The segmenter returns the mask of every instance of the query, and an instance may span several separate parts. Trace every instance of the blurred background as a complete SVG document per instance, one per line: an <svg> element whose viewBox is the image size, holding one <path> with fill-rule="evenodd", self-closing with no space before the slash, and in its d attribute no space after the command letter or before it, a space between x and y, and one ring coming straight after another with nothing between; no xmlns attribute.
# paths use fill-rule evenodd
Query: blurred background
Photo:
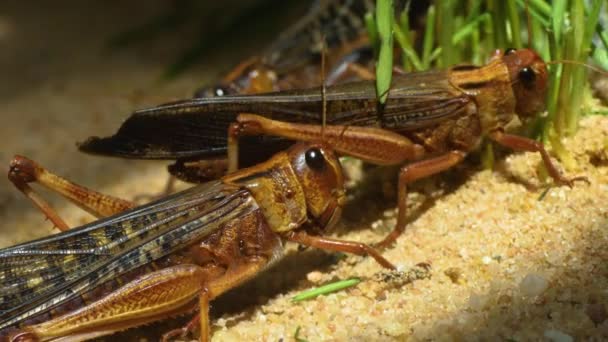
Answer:
<svg viewBox="0 0 608 342"><path fill-rule="evenodd" d="M93 135L102 136L112 134L133 110L191 96L195 90L217 79L240 61L267 46L281 30L305 13L310 5L310 1L240 0L225 0L221 2L200 2L187 0L126 2L120 1L67 1L33 3L3 0L0 4L0 80L0 164L4 175L14 154L21 154L35 160L52 171L95 189L130 199L136 194L161 190L166 180L166 170L163 162L133 161L94 157L78 152L75 143ZM5 176L0 176L0 248L51 233L53 228L8 181ZM87 222L91 217L55 196L46 196L71 226Z"/></svg>

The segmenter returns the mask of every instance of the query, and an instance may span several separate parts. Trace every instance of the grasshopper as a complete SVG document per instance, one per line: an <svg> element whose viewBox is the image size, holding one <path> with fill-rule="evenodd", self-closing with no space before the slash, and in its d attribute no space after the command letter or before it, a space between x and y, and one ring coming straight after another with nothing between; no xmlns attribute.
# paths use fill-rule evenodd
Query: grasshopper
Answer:
<svg viewBox="0 0 608 342"><path fill-rule="evenodd" d="M323 130L328 143L340 154L353 156L377 165L400 165L410 162L401 169L398 184L398 219L396 228L379 245L389 246L405 229L407 185L415 180L441 172L461 162L468 153L478 148L483 138L487 137L500 144L516 150L539 152L550 175L558 185L572 185L573 181L586 179L582 176L570 179L563 177L541 143L511 133L543 109L547 86L547 64L531 49L508 49L502 53L499 49L485 66L461 65L442 71L430 71L395 75L385 105L379 107L373 81L360 81L329 86L326 90L327 127ZM314 141L322 135L321 127L310 124L318 121L324 102L319 87L263 94L226 96L219 98L204 98L180 101L138 111L129 118L115 135L107 138L91 138L79 147L82 151L126 157L172 159L179 160L169 169L173 174L193 176L184 178L191 181L211 175L205 168L199 169L198 160L209 158L221 163L220 171L236 168L238 163L247 165L255 161L258 155L288 146L291 141L257 136L270 135L292 140ZM241 136L257 135L240 146L239 155L236 142ZM186 172L190 166L202 172ZM224 131L229 128L227 139ZM259 115L236 113L255 113Z"/></svg>
<svg viewBox="0 0 608 342"><path fill-rule="evenodd" d="M313 86L320 84L318 65L319 57L324 46L329 48L328 63L331 67L327 80L331 84L355 72L348 69L359 64L368 64L373 58L372 50L369 44L364 19L365 14L374 11L374 0L323 0L315 2L303 17L285 30L264 50L258 55L245 59L213 86L202 88L195 92L195 97L225 96L231 94L247 94L299 88L306 84ZM396 7L402 6L402 1L396 1Z"/></svg>
<svg viewBox="0 0 608 342"><path fill-rule="evenodd" d="M285 240L322 249L372 256L383 267L393 269L393 265L375 250L364 244L323 237L339 218L345 198L341 166L334 152L323 143L304 143L295 145L260 164L138 207L131 203L84 188L51 173L26 157L16 156L10 166L9 179L35 203L62 232L55 235L0 250L0 339L11 341L79 341L102 336L198 309L198 313L184 328L171 331L163 336L163 340L185 335L191 330L199 326L201 341L207 341L211 333L208 310L210 301L254 276L281 258ZM36 181L103 218L89 224L70 229L28 185Z"/></svg>
<svg viewBox="0 0 608 342"><path fill-rule="evenodd" d="M373 60L372 48L369 43L363 17L374 9L374 2L369 0L328 0L316 2L305 16L279 35L277 39L258 56L251 57L240 63L217 84L200 89L195 94L195 98L209 98L236 95L263 93L316 86L321 83L319 64L321 50L327 47L326 56L329 73L322 76L327 84L336 84L348 80L374 77L368 68ZM216 148L216 144L225 140L225 130L236 117L236 112L207 116L208 122L198 123L183 116L163 122L158 117L151 121L136 121L134 129L138 132L127 132L109 140L90 139L79 146L81 150L90 153L111 155L129 158L158 159L177 159L177 163L169 167L170 174L180 179L198 183L221 177L227 170L226 159L219 157L222 153ZM256 157L243 159L243 165L252 165L264 160L276 152L287 147L286 143L274 139L274 143L252 152ZM195 128L202 124L204 128L197 133L196 142L184 141L187 136L194 137L192 133L184 131L192 123ZM166 130L177 136L163 139ZM404 1L395 1L395 8L403 7ZM208 150L201 155L199 149L206 145ZM177 150L172 146L170 140L181 146ZM258 138L253 140L251 146L256 146ZM281 118L286 120L293 119L290 115ZM123 140L128 136L131 141ZM217 143L208 144L212 140Z"/></svg>

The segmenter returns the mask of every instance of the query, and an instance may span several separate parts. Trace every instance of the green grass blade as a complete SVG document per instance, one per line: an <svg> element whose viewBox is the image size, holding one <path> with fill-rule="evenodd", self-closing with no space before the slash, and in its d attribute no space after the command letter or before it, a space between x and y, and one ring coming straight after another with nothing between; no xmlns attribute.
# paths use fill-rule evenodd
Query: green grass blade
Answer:
<svg viewBox="0 0 608 342"><path fill-rule="evenodd" d="M519 49L523 47L521 40L521 32L520 19L515 0L507 0L505 4L507 8L507 16L508 22L510 26L511 32L511 37L512 47Z"/></svg>
<svg viewBox="0 0 608 342"><path fill-rule="evenodd" d="M405 56L404 60L407 60L413 66L414 70L423 70L423 66L416 52L412 46L408 35L395 23L393 28L395 39L398 43L401 49ZM407 69L405 63L403 68L407 70Z"/></svg>
<svg viewBox="0 0 608 342"><path fill-rule="evenodd" d="M402 12L399 17L399 23L394 23L393 31L395 38L402 48L408 46L410 49L412 45L411 40L410 28L409 15L409 10L410 0L406 4L405 8ZM405 71L409 71L413 70L412 64L406 56L405 54L402 58L402 66ZM401 34L401 39L404 40L402 45L398 38L398 34ZM399 31L399 33L396 32Z"/></svg>
<svg viewBox="0 0 608 342"><path fill-rule="evenodd" d="M567 0L555 0L552 7L552 12L551 16L552 20L552 30L556 40L558 43L562 41L562 30L564 23Z"/></svg>
<svg viewBox="0 0 608 342"><path fill-rule="evenodd" d="M599 66L605 70L608 70L608 51L605 49L599 49L595 48L593 52L592 57L594 62L598 64Z"/></svg>
<svg viewBox="0 0 608 342"><path fill-rule="evenodd" d="M328 284L315 288L302 292L292 298L292 302L297 302L306 300L314 298L320 295L325 295L331 293L350 287L354 286L361 282L361 280L357 278L353 278L344 280Z"/></svg>
<svg viewBox="0 0 608 342"><path fill-rule="evenodd" d="M549 5L548 9L548 13L546 13L542 10L540 10L532 5L532 3L531 2L529 7L528 7L531 17L535 19L541 23L543 27L548 27L550 26L550 22L549 18L551 17L551 8ZM526 6L526 4L525 0L517 0L518 5L524 10L525 10ZM541 1L541 3L545 3L543 2Z"/></svg>
<svg viewBox="0 0 608 342"><path fill-rule="evenodd" d="M582 43L583 51L581 51L581 57L585 57L589 54L592 40L596 30L591 28L596 28L598 24L600 15L600 11L605 0L593 0L592 2L591 11L588 12L586 16L584 32ZM600 33L600 38L602 35Z"/></svg>
<svg viewBox="0 0 608 342"><path fill-rule="evenodd" d="M430 67L430 56L433 48L434 40L435 24L434 26L436 14L435 7L436 6L432 5L428 7L427 16L427 24L425 30L423 42L422 65L425 70Z"/></svg>
<svg viewBox="0 0 608 342"><path fill-rule="evenodd" d="M370 43L374 50L375 55L377 56L379 52L380 41L379 40L375 18L373 14L368 12L364 15L364 19Z"/></svg>
<svg viewBox="0 0 608 342"><path fill-rule="evenodd" d="M393 63L393 25L394 17L392 0L378 0L376 4L376 21L378 34L380 42L380 48L378 58L378 62L376 70L376 90L379 100L382 104L386 101L391 82Z"/></svg>
<svg viewBox="0 0 608 342"><path fill-rule="evenodd" d="M301 337L300 336L300 332L301 328L302 327L298 326L295 331L294 334L294 340L297 342L307 342L309 341L305 339Z"/></svg>
<svg viewBox="0 0 608 342"><path fill-rule="evenodd" d="M475 32L478 32L480 24L489 21L491 17L489 13L484 13L466 24L453 35L451 40L452 44L456 45L466 38L470 36Z"/></svg>
<svg viewBox="0 0 608 342"><path fill-rule="evenodd" d="M550 17L552 13L552 5L548 4L546 1L542 0L522 0L518 2L524 2L524 9L525 7L525 1L528 1L530 10L534 10L546 18Z"/></svg>

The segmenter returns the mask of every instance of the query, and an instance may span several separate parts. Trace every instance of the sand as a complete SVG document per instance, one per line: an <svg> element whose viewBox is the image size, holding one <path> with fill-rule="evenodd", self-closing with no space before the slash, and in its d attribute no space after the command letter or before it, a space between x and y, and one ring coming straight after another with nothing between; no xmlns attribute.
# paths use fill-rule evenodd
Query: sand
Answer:
<svg viewBox="0 0 608 342"><path fill-rule="evenodd" d="M383 254L404 274L386 274L371 258L329 255L313 250L297 253L293 247L283 262L255 281L220 298L214 304L213 341L293 341L297 329L299 338L311 341L490 340L599 340L608 338L608 269L606 265L608 234L608 117L585 117L577 135L565 142L579 166L566 174L587 176L592 184L576 183L575 188L553 187L539 200L546 188L539 178L539 155L527 153L513 154L499 160L495 170L483 170L472 160L451 173L418 183L411 195L412 221L404 235ZM103 12L89 11L74 1L64 8L50 7L29 13L16 2L7 4L0 15L0 66L1 134L0 165L7 165L13 154L25 154L57 173L98 190L125 198L162 189L166 180L165 163L98 158L80 154L73 145L90 135L110 135L131 110L185 97L257 47L245 38L228 48L211 53L198 67L169 83L158 82L159 75L197 36L192 28L170 33L117 53L103 54L99 49L110 36L135 25L129 11L146 11L151 18L163 10L163 2L157 1L148 7L106 7ZM371 243L379 240L395 224L391 183L378 187L378 177L370 185L356 184L337 237ZM52 227L4 178L0 179L0 247L7 246L53 233ZM354 287L312 300L294 303L290 299L299 292L328 282L357 276L363 281ZM52 196L52 203L71 226L91 221L92 217L62 200ZM180 325L184 319L117 335L122 340L154 339L157 333ZM415 265L422 263L430 265L429 269Z"/></svg>
<svg viewBox="0 0 608 342"><path fill-rule="evenodd" d="M383 255L407 272L421 262L431 264L430 277L396 287L377 280L381 268L370 259L352 256L319 270L312 270L296 286L278 294L249 312L245 320L238 315L226 316L215 322L217 340L291 340L298 326L299 336L310 341L433 340L502 340L525 341L545 338L567 341L569 336L575 340L608 338L608 315L606 311L608 280L606 243L608 238L608 156L605 147L608 142L608 120L604 117L589 117L582 120L580 133L567 142L580 167L568 174L586 175L592 184L578 183L572 189L565 187L553 188L540 200L544 187L537 180L538 155L529 153L512 155L499 163L499 171L471 171L454 191L436 198L433 204L408 226L408 231ZM341 238L366 242L376 241L394 222L394 210L380 213L377 222L346 222L346 228L356 232L342 234ZM291 298L300 291L332 280L359 277L365 280L354 288L306 302L292 303ZM427 185L427 194L432 197L435 190L433 184ZM413 203L423 196L412 195Z"/></svg>

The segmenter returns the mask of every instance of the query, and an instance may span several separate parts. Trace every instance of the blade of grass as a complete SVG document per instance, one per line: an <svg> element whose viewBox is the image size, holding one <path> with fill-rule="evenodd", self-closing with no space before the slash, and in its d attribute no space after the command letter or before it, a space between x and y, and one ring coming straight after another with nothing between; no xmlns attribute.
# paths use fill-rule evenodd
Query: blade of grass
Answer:
<svg viewBox="0 0 608 342"><path fill-rule="evenodd" d="M428 23L432 25L436 25L437 32L443 32L438 37L438 42L443 51L440 60L441 67L447 67L455 64L458 62L456 58L455 48L451 43L451 35L445 33L450 32L455 32L454 21L454 12L455 2L452 0L443 0L436 3L436 19L435 23Z"/></svg>
<svg viewBox="0 0 608 342"><path fill-rule="evenodd" d="M489 10L492 16L493 30L493 34L494 38L495 48L500 47L507 47L508 44L505 24L507 21L505 14L504 4L503 1L495 0L497 1L489 1Z"/></svg>
<svg viewBox="0 0 608 342"><path fill-rule="evenodd" d="M406 57L404 60L407 60L412 65L413 69L418 71L423 70L423 66L419 58L411 44L408 35L404 32L402 30L398 25L394 24L393 27L394 31L395 39L398 43L402 51ZM405 71L407 69L404 67Z"/></svg>
<svg viewBox="0 0 608 342"><path fill-rule="evenodd" d="M442 52L442 51L441 47L436 47L431 54L430 58L429 59L431 63L435 61L437 58L441 56Z"/></svg>
<svg viewBox="0 0 608 342"><path fill-rule="evenodd" d="M530 7L531 11L532 9L537 11L546 18L550 18L552 10L552 5L549 4L545 1L544 0L518 0L518 2L523 3L524 1L528 1ZM524 5L525 7L525 2Z"/></svg>
<svg viewBox="0 0 608 342"><path fill-rule="evenodd" d="M364 19L369 39L370 43L374 50L374 55L378 56L380 43L377 30L377 25L375 19L374 14L369 12L364 15Z"/></svg>
<svg viewBox="0 0 608 342"><path fill-rule="evenodd" d="M356 285L362 281L357 278L352 278L350 279L344 280L331 283L315 288L302 292L292 298L292 302L297 302L314 298L320 295L324 295L344 289Z"/></svg>
<svg viewBox="0 0 608 342"><path fill-rule="evenodd" d="M564 24L563 20L565 19L565 12L566 8L567 0L555 0L552 7L552 15L551 13L553 34L555 37L556 42L562 42L562 28Z"/></svg>
<svg viewBox="0 0 608 342"><path fill-rule="evenodd" d="M455 33L452 37L451 42L455 45L459 43L466 38L470 36L474 33L479 31L480 24L490 20L491 17L489 13L484 13L466 24Z"/></svg>
<svg viewBox="0 0 608 342"><path fill-rule="evenodd" d="M571 65L571 77L569 87L570 92L565 94L570 94L570 100L568 104L568 108L565 119L565 133L568 135L573 135L577 128L582 106L586 83L587 69L575 65ZM574 39L572 49L573 59L579 61L585 62L589 52L591 34L586 45L585 44L586 31L593 32L597 21L590 25L591 30L587 30L586 27L590 18L585 16L585 7L584 0L571 0L570 13L572 22Z"/></svg>
<svg viewBox="0 0 608 342"><path fill-rule="evenodd" d="M428 9L426 18L427 22L424 35L423 42L422 64L424 71L430 67L430 57L434 42L434 27L436 13L435 10L435 6L431 5Z"/></svg>
<svg viewBox="0 0 608 342"><path fill-rule="evenodd" d="M399 23L393 23L393 32L397 41L402 47L407 46L412 47L410 30L409 13L410 0L406 4L405 8L402 12L399 19ZM401 57L402 62L402 66L405 71L412 71L413 69L412 64L409 60L405 54ZM399 31L400 37L403 41L401 43L399 40L397 31Z"/></svg>
<svg viewBox="0 0 608 342"><path fill-rule="evenodd" d="M523 47L521 40L521 35L522 31L521 30L519 13L518 13L515 0L507 0L505 4L507 11L507 17L510 28L511 35L510 36L512 44L511 46L517 49L519 49Z"/></svg>
<svg viewBox="0 0 608 342"><path fill-rule="evenodd" d="M298 326L295 331L294 336L294 340L297 342L307 342L309 341L305 339L301 337L300 336L300 332L301 328L302 327Z"/></svg>
<svg viewBox="0 0 608 342"><path fill-rule="evenodd" d="M549 18L551 17L551 9L550 5L548 8L548 12L544 12L544 10L540 10L536 7L532 6L532 0L529 7L530 15L535 19L541 23L543 27L548 27L550 26L550 22ZM518 3L519 7L525 10L526 6L525 0L517 0L517 5ZM544 5L540 7L544 7L545 3L541 1Z"/></svg>
<svg viewBox="0 0 608 342"><path fill-rule="evenodd" d="M386 101L390 87L392 74L393 62L393 23L394 17L392 0L378 0L376 4L376 21L378 34L380 42L380 48L378 58L378 62L376 70L376 90L379 101L382 105Z"/></svg>
<svg viewBox="0 0 608 342"><path fill-rule="evenodd" d="M608 70L608 51L605 49L594 49L592 55L594 62L598 64L601 67L606 70Z"/></svg>
<svg viewBox="0 0 608 342"><path fill-rule="evenodd" d="M469 2L468 11L464 26L471 26L472 22L476 21L475 30L473 30L470 36L470 44L467 44L471 62L474 64L482 64L482 55L484 52L481 46L480 40L486 23L491 19L489 13L484 13L480 14L482 0L473 0ZM487 19L483 19L484 15ZM452 37L453 41L456 38Z"/></svg>

